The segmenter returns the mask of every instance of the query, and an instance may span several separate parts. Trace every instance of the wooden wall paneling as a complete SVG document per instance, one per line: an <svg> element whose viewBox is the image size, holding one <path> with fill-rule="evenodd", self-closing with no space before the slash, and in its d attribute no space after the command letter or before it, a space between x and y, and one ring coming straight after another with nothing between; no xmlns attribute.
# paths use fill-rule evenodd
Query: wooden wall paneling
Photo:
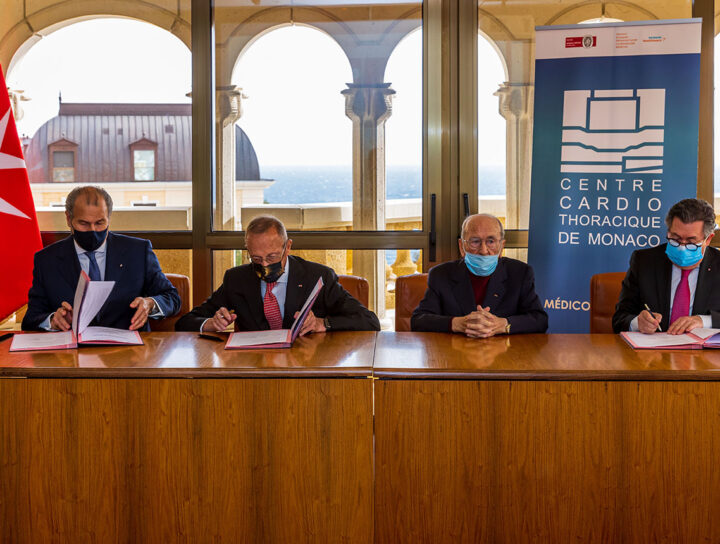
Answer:
<svg viewBox="0 0 720 544"><path fill-rule="evenodd" d="M713 382L652 382L378 380L376 387L376 469L375 524L376 542L654 542L712 542L720 540L720 529L712 514L720 498L720 483L714 465L720 454L720 397Z"/></svg>
<svg viewBox="0 0 720 544"><path fill-rule="evenodd" d="M0 539L4 542L205 542L369 542L372 538L372 434L371 380L361 379L0 379Z"/></svg>

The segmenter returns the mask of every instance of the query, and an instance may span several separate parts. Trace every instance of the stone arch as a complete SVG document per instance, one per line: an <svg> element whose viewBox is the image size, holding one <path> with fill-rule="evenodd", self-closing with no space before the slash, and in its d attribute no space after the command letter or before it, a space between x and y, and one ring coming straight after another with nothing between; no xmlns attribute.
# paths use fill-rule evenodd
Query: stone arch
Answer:
<svg viewBox="0 0 720 544"><path fill-rule="evenodd" d="M353 83L381 83L387 60L395 46L404 36L421 24L420 8L414 7L389 22L377 39L373 40L359 33L368 21L346 21L342 19L330 9L314 7L301 6L292 8L284 7L271 7L257 11L240 23L236 24L227 34L218 37L218 52L216 63L218 85L229 85L232 72L242 54L253 42L266 33L280 26L291 24L301 24L320 30L336 41L348 58L353 75Z"/></svg>
<svg viewBox="0 0 720 544"><path fill-rule="evenodd" d="M478 28L489 40L495 44L502 42L515 40L516 38L507 26L495 15L484 9L478 9Z"/></svg>
<svg viewBox="0 0 720 544"><path fill-rule="evenodd" d="M587 0L573 5L561 10L545 22L544 25L565 24L574 24L580 21L599 16L597 12L588 13L589 9L594 7L603 5L608 6L615 6L623 12L617 13L608 14L609 17L616 17L626 20L646 20L650 19L655 20L660 19L660 16L645 8L635 3L629 2L622 0L615 0L611 2L600 2L596 0ZM632 16L637 14L637 18L628 18L628 15Z"/></svg>
<svg viewBox="0 0 720 544"><path fill-rule="evenodd" d="M166 30L177 37L190 49L191 37L190 22L178 13L147 1L131 2L124 0L74 0L70 2L60 2L49 5L26 15L23 19L17 21L0 40L0 62L7 73L27 52L37 41L57 30L75 23L96 18L119 17L132 19L149 23Z"/></svg>
<svg viewBox="0 0 720 544"><path fill-rule="evenodd" d="M490 44L497 54L499 58L503 68L505 78L505 82L509 80L509 71L506 58L503 51L498 43L491 37L485 32L480 28L477 33Z"/></svg>
<svg viewBox="0 0 720 544"><path fill-rule="evenodd" d="M282 23L269 27L265 28L259 33L254 35L248 40L235 58L231 68L228 74L229 78L225 82L225 78L221 79L217 74L218 85L232 85L231 81L238 65L244 54L258 41L262 38L279 29L294 26L306 27L319 32L332 40L335 44L339 46L348 62L348 67L350 67L350 63L345 51L335 39L325 30L316 26L305 23ZM229 58L228 61L233 60Z"/></svg>

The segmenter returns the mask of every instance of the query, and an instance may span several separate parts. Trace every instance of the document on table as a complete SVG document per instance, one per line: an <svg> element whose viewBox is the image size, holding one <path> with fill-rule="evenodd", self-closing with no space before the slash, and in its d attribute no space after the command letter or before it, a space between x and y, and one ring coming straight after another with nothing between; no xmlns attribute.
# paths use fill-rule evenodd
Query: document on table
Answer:
<svg viewBox="0 0 720 544"><path fill-rule="evenodd" d="M67 331L63 332L57 332L14 334L10 350L12 352L17 351L51 350L60 349L71 349L77 346L74 335L72 331Z"/></svg>
<svg viewBox="0 0 720 544"><path fill-rule="evenodd" d="M224 349L250 349L273 348L286 348L291 346L297 336L315 301L323 285L322 277L320 277L302 307L294 321L291 329L235 332L230 335Z"/></svg>
<svg viewBox="0 0 720 544"><path fill-rule="evenodd" d="M267 346L271 344L289 344L291 339L291 331L288 329L279 329L277 330L269 330L245 332L240 334L236 333L231 334L226 345L226 349L231 348L253 347L254 348Z"/></svg>
<svg viewBox="0 0 720 544"><path fill-rule="evenodd" d="M64 332L53 332L15 335L10 351L46 350L75 348L79 344L101 344L142 345L143 341L137 331L133 331L104 327L90 327L89 325L103 306L115 285L115 281L91 281L89 277L85 272L81 270L73 301L73 311L72 330Z"/></svg>
<svg viewBox="0 0 720 544"><path fill-rule="evenodd" d="M138 332L134 331L104 327L87 327L79 336L79 343L86 344L92 343L99 344L115 344L142 345L143 342Z"/></svg>

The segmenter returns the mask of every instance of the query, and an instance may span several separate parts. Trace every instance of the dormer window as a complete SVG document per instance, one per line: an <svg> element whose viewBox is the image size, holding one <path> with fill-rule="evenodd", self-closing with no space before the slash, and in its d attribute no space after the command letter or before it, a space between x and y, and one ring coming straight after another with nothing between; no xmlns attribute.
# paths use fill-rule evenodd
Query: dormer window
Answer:
<svg viewBox="0 0 720 544"><path fill-rule="evenodd" d="M48 146L49 162L49 177L52 182L76 182L78 177L76 172L77 144L67 139L63 139L53 143Z"/></svg>
<svg viewBox="0 0 720 544"><path fill-rule="evenodd" d="M156 177L157 149L157 143L147 139L142 139L130 145L134 176L134 181L155 181Z"/></svg>

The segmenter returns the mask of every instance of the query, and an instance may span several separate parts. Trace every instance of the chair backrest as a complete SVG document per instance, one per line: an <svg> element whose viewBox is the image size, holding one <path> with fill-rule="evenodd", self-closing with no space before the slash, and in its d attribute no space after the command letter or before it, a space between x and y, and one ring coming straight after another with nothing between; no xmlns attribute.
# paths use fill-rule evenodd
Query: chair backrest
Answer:
<svg viewBox="0 0 720 544"><path fill-rule="evenodd" d="M338 275L338 281L347 292L367 308L369 303L369 283L365 278L349 275Z"/></svg>
<svg viewBox="0 0 720 544"><path fill-rule="evenodd" d="M175 322L182 316L190 311L190 282L187 275L167 273L165 275L177 290L181 300L181 305L179 313L172 317L167 317L160 320L150 319L150 327L152 331L174 331Z"/></svg>
<svg viewBox="0 0 720 544"><path fill-rule="evenodd" d="M415 274L397 277L395 284L395 331L411 331L410 322L412 314L424 296L427 286L427 273Z"/></svg>
<svg viewBox="0 0 720 544"><path fill-rule="evenodd" d="M590 333L613 333L612 318L621 291L622 283L625 276L625 272L612 272L592 275L590 289Z"/></svg>

